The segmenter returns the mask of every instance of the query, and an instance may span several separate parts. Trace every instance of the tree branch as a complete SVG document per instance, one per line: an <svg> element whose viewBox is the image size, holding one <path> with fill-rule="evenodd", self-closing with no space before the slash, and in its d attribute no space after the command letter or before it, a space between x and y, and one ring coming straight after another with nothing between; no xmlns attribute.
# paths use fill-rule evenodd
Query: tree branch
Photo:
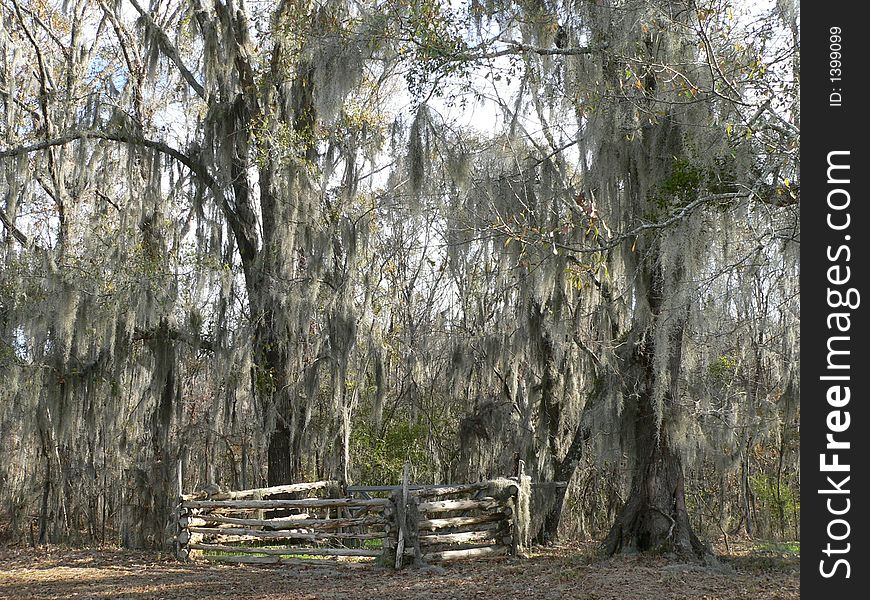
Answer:
<svg viewBox="0 0 870 600"><path fill-rule="evenodd" d="M627 232L620 232L610 237L606 242L600 245L583 247L556 242L546 242L560 249L575 253L588 253L606 251L614 248L627 239L637 236L646 231L653 231L667 228L691 215L698 208L706 204L749 197L751 193L747 191L707 195L700 197L693 201L676 209L665 220L654 222L642 222Z"/></svg>
<svg viewBox="0 0 870 600"><path fill-rule="evenodd" d="M172 43L165 32L139 4L136 0L130 0L130 2L143 19L145 21L146 27L154 33L164 54L175 64L183 78L197 94L200 98L205 99L206 95L204 87L197 81L189 69L185 66L177 49Z"/></svg>
<svg viewBox="0 0 870 600"><path fill-rule="evenodd" d="M137 119L142 122L144 101L142 90L144 70L140 54L137 47L129 33L115 13L108 8L103 0L98 0L99 5L111 24L119 42L119 47L126 62L130 77L134 79L133 109Z"/></svg>
<svg viewBox="0 0 870 600"><path fill-rule="evenodd" d="M17 228L2 208L0 208L0 221L4 226L19 243L24 246L29 246L30 240L22 231Z"/></svg>
<svg viewBox="0 0 870 600"><path fill-rule="evenodd" d="M0 150L0 158L6 158L34 152L68 144L78 140L97 139L126 143L133 145L151 148L174 158L186 166L195 174L211 189L217 187L217 182L208 172L205 166L195 161L191 157L161 141L153 140L125 132L118 132L94 130L80 130L67 133L56 137L25 145Z"/></svg>
<svg viewBox="0 0 870 600"><path fill-rule="evenodd" d="M91 139L99 139L155 149L160 152L175 159L188 168L213 194L217 203L224 212L231 227L235 231L241 231L241 225L235 212L229 204L223 191L218 182L208 171L207 167L175 148L163 142L146 138L136 134L120 131L80 130L71 132L57 137L25 145L0 150L0 158L6 158L34 152L71 143L75 141Z"/></svg>
<svg viewBox="0 0 870 600"><path fill-rule="evenodd" d="M577 56L590 54L606 47L602 46L595 47L591 46L585 46L573 48L545 48L523 43L515 40L504 41L508 47L503 49L491 52L483 52L466 56L459 56L458 59L467 60L491 59L509 55L514 55L526 52L546 56Z"/></svg>

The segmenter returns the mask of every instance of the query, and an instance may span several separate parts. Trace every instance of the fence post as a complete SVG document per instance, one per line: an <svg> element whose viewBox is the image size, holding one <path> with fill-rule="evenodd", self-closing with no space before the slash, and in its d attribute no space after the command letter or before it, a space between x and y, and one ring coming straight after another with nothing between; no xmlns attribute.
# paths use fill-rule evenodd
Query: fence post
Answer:
<svg viewBox="0 0 870 600"><path fill-rule="evenodd" d="M176 477L177 481L175 511L175 555L178 560L187 560L190 554L186 548L189 539L189 533L184 525L182 525L182 519L186 511L182 508L183 482L182 470L183 462L180 457L177 462L177 470Z"/></svg>
<svg viewBox="0 0 870 600"><path fill-rule="evenodd" d="M406 462L404 466L401 492L398 495L396 506L396 517L398 524L398 536L396 548L396 553L395 568L400 569L403 565L405 542L407 536L406 529L407 525L406 520L406 511L409 494L409 464Z"/></svg>
<svg viewBox="0 0 870 600"><path fill-rule="evenodd" d="M404 467L401 490L394 493L392 497L395 508L393 512L397 526L397 535L395 549L396 554L394 565L396 569L401 569L405 565L404 557L408 549L413 549L413 565L419 565L421 561L421 554L418 537L418 529L419 513L417 509L417 498L410 493L410 464L406 463Z"/></svg>
<svg viewBox="0 0 870 600"><path fill-rule="evenodd" d="M418 509L419 498L408 490L406 494L407 498L405 506L406 514L405 524L408 543L405 545L410 544L413 551L413 566L419 566L422 561L422 555L419 540L419 529L420 513ZM407 488L407 484L403 486Z"/></svg>
<svg viewBox="0 0 870 600"><path fill-rule="evenodd" d="M525 552L529 535L529 530L531 526L530 504L531 500L531 478L525 474L525 461L520 460L518 464L517 485L515 508L513 521L514 523L514 540L515 554Z"/></svg>
<svg viewBox="0 0 870 600"><path fill-rule="evenodd" d="M523 489L525 474L525 461L516 457L516 473L515 477L508 478L517 481L516 486L513 486L513 490L505 500L506 505L510 508L510 523L509 528L510 534L506 541L510 546L510 554L517 557L524 549L524 535L525 531L524 522L527 516L524 512L528 499L524 498Z"/></svg>

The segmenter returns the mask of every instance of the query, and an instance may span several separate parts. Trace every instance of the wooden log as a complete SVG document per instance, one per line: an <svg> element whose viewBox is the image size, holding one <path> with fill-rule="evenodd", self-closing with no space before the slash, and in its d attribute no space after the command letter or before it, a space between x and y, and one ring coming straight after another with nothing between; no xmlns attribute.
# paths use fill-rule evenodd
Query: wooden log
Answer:
<svg viewBox="0 0 870 600"><path fill-rule="evenodd" d="M338 538L334 537L317 537L304 534L303 535L280 538L259 538L247 536L226 536L222 535L212 536L206 536L202 543L215 544L221 544L245 547L255 545L306 544L330 544L334 542L344 542L355 539L347 537ZM357 540L358 543L350 544L349 547L367 547L361 542L364 540ZM381 545L378 549L380 552Z"/></svg>
<svg viewBox="0 0 870 600"><path fill-rule="evenodd" d="M508 531L509 527L509 523L506 519L490 523L498 527L492 530L484 529L485 524L475 524L428 529L423 529L417 531L421 539L425 536L446 534L459 533L465 533L483 531Z"/></svg>
<svg viewBox="0 0 870 600"><path fill-rule="evenodd" d="M264 518L253 516L239 515L233 516L233 511L217 510L213 512L205 511L200 511L196 514L181 518L181 524L191 523L195 520L211 520L217 522L222 522L233 523L234 521L246 519L253 519L261 521L265 523L282 523L292 521L299 521L319 518L316 514L305 513L291 514L280 517ZM261 514L263 511L250 511L254 514Z"/></svg>
<svg viewBox="0 0 870 600"><path fill-rule="evenodd" d="M414 494L423 490L428 491L445 490L445 494L449 494L458 487L469 485L476 487L473 489L485 489L480 484L489 482L480 482L472 484L432 484L428 485L418 484L409 484L409 490ZM390 492L396 492L402 489L402 485L383 485L379 486L349 486L345 489L348 493L366 495L371 493ZM436 492L431 495L438 495ZM468 491L464 489L460 491Z"/></svg>
<svg viewBox="0 0 870 600"><path fill-rule="evenodd" d="M270 511L259 509L245 509L223 508L218 507L213 509L187 509L191 512L186 516L203 518L211 516L220 516L238 518L254 518L267 519L267 518L262 516ZM279 517L267 517L270 519L280 519L284 520L293 519L301 519L318 518L318 516L314 511L308 512L289 512L296 509L279 509L283 512L289 513Z"/></svg>
<svg viewBox="0 0 870 600"><path fill-rule="evenodd" d="M413 564L418 567L422 562L422 552L419 541L419 529L418 525L421 519L421 515L418 508L419 502L417 497L409 495L406 511L406 531L408 538L406 544L410 544L410 547L413 551Z"/></svg>
<svg viewBox="0 0 870 600"><path fill-rule="evenodd" d="M190 545L190 549L205 551L245 554L291 555L336 556L375 557L381 556L381 551L377 549L334 548L314 547L295 547L291 546L284 548L267 548L247 546L240 546L199 543Z"/></svg>
<svg viewBox="0 0 870 600"><path fill-rule="evenodd" d="M185 517L184 527L206 527L212 524L227 524L251 527L269 527L276 530L289 529L317 529L328 530L348 527L367 526L383 526L386 522L385 518L372 516L357 518L331 519L252 519L228 517L217 515L204 515L197 517Z"/></svg>
<svg viewBox="0 0 870 600"><path fill-rule="evenodd" d="M475 543L496 541L502 543L506 540L511 540L510 536L505 536L503 531L501 529L488 531L475 531L460 533L432 534L428 535L421 535L419 539L421 545L429 545L451 543Z"/></svg>
<svg viewBox="0 0 870 600"><path fill-rule="evenodd" d="M319 559L309 559L291 558L279 556L239 556L217 555L205 555L200 558L210 562L216 562L242 564L270 564L300 566L325 566L334 565L338 557ZM368 566L368 562L359 564L346 561L342 563L342 568L351 568Z"/></svg>
<svg viewBox="0 0 870 600"><path fill-rule="evenodd" d="M513 509L512 512L510 530L510 539L509 544L511 551L511 555L517 556L521 550L520 545L520 531L519 512L516 508L516 502L515 497L512 497L507 500L509 506Z"/></svg>
<svg viewBox="0 0 870 600"><path fill-rule="evenodd" d="M477 516L459 517L455 517L436 519L420 520L417 527L421 530L433 530L442 528L455 527L485 523L503 520L511 516L506 512L496 512Z"/></svg>
<svg viewBox="0 0 870 600"><path fill-rule="evenodd" d="M211 494L205 491L201 491L180 496L183 501L190 501L206 499L217 500L250 499L286 493L298 493L337 486L339 482L332 480L327 481L307 482L236 491L219 492Z"/></svg>
<svg viewBox="0 0 870 600"><path fill-rule="evenodd" d="M478 500L449 500L439 501L421 502L418 506L419 512L444 512L456 510L485 510L497 508L504 506L504 503L492 497L486 497Z"/></svg>
<svg viewBox="0 0 870 600"><path fill-rule="evenodd" d="M244 525L256 521L256 526L263 527L290 526L299 521L317 518L306 513L302 513L298 515L290 515L285 517L268 519L261 519L241 517L229 517L222 514L215 514L205 513L200 515L184 517L180 520L182 527L203 526L210 524Z"/></svg>
<svg viewBox="0 0 870 600"><path fill-rule="evenodd" d="M383 539L388 535L385 531L365 533L343 532L319 532L267 531L259 529L233 528L223 528L217 527L213 528L192 526L188 528L190 532L201 533L205 536L221 536L227 538L236 538L240 541L245 537L247 542L252 540L287 539L314 540L344 539Z"/></svg>
<svg viewBox="0 0 870 600"><path fill-rule="evenodd" d="M389 499L369 499L339 498L333 499L311 498L283 500L192 500L183 502L182 507L192 509L214 509L218 508L239 509L265 509L298 508L349 507L386 507L391 504Z"/></svg>
<svg viewBox="0 0 870 600"><path fill-rule="evenodd" d="M463 484L448 486L434 486L412 491L411 493L419 498L428 498L446 495L452 495L475 492L482 489L486 489L490 484L487 482L477 482L479 483Z"/></svg>
<svg viewBox="0 0 870 600"><path fill-rule="evenodd" d="M426 561L445 561L503 555L508 554L509 548L503 545L492 545L482 547L457 550L448 550L423 554Z"/></svg>
<svg viewBox="0 0 870 600"><path fill-rule="evenodd" d="M406 462L404 466L401 496L397 498L395 504L397 508L397 517L399 525L395 563L395 568L398 569L402 568L407 535L406 526L406 511L410 495L409 482L409 473L410 465Z"/></svg>
<svg viewBox="0 0 870 600"><path fill-rule="evenodd" d="M533 482L530 484L532 488L550 487L555 488L565 488L568 486L568 482L560 481L554 481L550 482Z"/></svg>
<svg viewBox="0 0 870 600"><path fill-rule="evenodd" d="M180 538L184 532L180 522L180 520L183 515L180 501L175 504L175 540L174 547L175 555L178 560L188 560L188 554L186 550L182 553L183 547L187 540L182 542ZM179 501L183 491L183 480L182 471L183 461L179 458L177 462L176 471L176 490Z"/></svg>
<svg viewBox="0 0 870 600"><path fill-rule="evenodd" d="M503 520L492 522L479 524L475 524L468 526L458 527L456 528L473 527L472 531L479 532L492 532L505 530L507 526L507 522ZM443 534L446 533L461 533L459 532L445 532L441 531L439 532L423 530L419 532L420 538ZM468 532L460 532L464 534Z"/></svg>
<svg viewBox="0 0 870 600"><path fill-rule="evenodd" d="M195 533L190 533L189 537L188 542L184 547L188 552L188 556L191 561L199 557L202 553L201 551L191 548L191 546L202 542L202 535Z"/></svg>
<svg viewBox="0 0 870 600"><path fill-rule="evenodd" d="M359 494L369 498L371 493L380 493L387 492L394 493L402 490L402 485L380 485L376 486L348 486L346 489L347 492L353 494ZM411 492L424 489L447 488L455 487L453 485L439 484L430 485L414 484L409 484L408 488Z"/></svg>

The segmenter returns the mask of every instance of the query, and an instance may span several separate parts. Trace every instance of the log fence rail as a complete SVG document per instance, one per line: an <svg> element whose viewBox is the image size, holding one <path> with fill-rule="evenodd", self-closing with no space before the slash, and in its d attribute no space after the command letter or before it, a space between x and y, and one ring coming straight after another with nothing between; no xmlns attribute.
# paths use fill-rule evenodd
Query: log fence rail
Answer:
<svg viewBox="0 0 870 600"><path fill-rule="evenodd" d="M521 514L528 514L528 508L520 506L529 496L520 492L524 476L465 484L425 486L410 484L407 468L400 486L340 486L336 481L321 481L235 491L212 490L180 495L177 507L176 552L179 559L218 561L237 563L304 564L342 557L373 559L397 568L434 562L493 556L516 555L522 551ZM388 493L389 497L373 496Z"/></svg>

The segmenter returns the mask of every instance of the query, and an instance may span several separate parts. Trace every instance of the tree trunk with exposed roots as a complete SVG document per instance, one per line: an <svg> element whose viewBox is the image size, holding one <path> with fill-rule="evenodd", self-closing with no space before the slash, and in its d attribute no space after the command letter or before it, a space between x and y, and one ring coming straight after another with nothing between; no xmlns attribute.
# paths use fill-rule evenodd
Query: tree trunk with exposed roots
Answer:
<svg viewBox="0 0 870 600"><path fill-rule="evenodd" d="M649 402L641 401L635 424L636 464L634 469L630 494L603 544L603 550L607 556L622 552L651 552L674 553L684 559L704 559L711 556L711 551L697 536L691 527L685 501L683 465L680 455L672 446L667 433L663 431L656 435L654 416Z"/></svg>

